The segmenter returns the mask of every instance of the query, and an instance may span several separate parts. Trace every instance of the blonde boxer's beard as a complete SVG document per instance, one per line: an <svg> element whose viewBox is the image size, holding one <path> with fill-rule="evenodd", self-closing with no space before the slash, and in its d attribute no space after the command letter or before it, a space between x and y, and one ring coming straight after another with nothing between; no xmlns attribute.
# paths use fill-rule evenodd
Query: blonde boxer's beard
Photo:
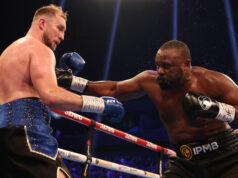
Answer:
<svg viewBox="0 0 238 178"><path fill-rule="evenodd" d="M56 49L56 45L54 48L50 40L49 35L48 36L46 32L44 33L43 34L43 38L45 45L52 49L54 51Z"/></svg>

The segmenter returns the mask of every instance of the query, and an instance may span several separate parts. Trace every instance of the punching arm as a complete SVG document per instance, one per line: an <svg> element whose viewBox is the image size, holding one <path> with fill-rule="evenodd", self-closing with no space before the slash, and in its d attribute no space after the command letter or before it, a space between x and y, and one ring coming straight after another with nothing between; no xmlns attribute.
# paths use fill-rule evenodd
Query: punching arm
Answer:
<svg viewBox="0 0 238 178"><path fill-rule="evenodd" d="M56 71L57 81L59 86L65 88L65 89L70 90L76 91L80 93L83 93L88 84L88 80L85 79L80 77L74 76L71 71L72 70L66 70L58 68L56 68L55 71Z"/></svg>

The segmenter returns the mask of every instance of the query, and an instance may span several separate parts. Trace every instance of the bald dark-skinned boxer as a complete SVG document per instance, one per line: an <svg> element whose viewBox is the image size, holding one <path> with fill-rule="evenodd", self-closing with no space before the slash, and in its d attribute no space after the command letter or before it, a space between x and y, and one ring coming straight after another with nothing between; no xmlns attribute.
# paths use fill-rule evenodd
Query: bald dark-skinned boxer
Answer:
<svg viewBox="0 0 238 178"><path fill-rule="evenodd" d="M160 118L168 132L169 138L177 153L177 157L170 157L166 169L163 174L163 178L229 178L233 178L238 177L238 138L231 128L229 123L238 123L238 116L237 112L238 106L238 87L229 77L221 73L200 67L192 67L191 60L190 50L186 44L180 41L174 40L165 43L160 47L156 55L155 60L156 71L148 70L140 73L134 77L123 81L88 81L79 77L73 81L73 77L69 80L67 88L73 85L79 87L75 90L98 96L106 95L115 97L120 100L123 101L137 98L147 94L154 103L159 113Z"/></svg>

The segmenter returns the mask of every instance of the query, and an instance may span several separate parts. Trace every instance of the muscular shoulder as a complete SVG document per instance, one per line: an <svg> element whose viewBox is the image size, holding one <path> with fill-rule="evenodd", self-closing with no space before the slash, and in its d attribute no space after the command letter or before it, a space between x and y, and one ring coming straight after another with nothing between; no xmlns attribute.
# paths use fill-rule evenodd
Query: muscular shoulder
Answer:
<svg viewBox="0 0 238 178"><path fill-rule="evenodd" d="M148 70L144 71L138 74L129 81L133 81L133 83L135 83L141 87L144 88L147 86L148 86L156 81L157 76L157 72L152 70Z"/></svg>
<svg viewBox="0 0 238 178"><path fill-rule="evenodd" d="M46 55L46 56L50 56L53 55L53 51L51 49L41 42L35 39L31 38L26 38L26 41L31 52L29 53L34 54L36 54L42 56L42 57Z"/></svg>
<svg viewBox="0 0 238 178"><path fill-rule="evenodd" d="M30 58L30 59L35 61L36 63L37 61L42 64L47 64L45 63L51 62L55 63L55 57L53 51L48 47L39 41L34 39L29 39L28 42L28 47Z"/></svg>
<svg viewBox="0 0 238 178"><path fill-rule="evenodd" d="M144 71L138 74L136 77L138 77L142 79L149 79L156 78L158 74L157 71L151 70L147 70L145 71Z"/></svg>
<svg viewBox="0 0 238 178"><path fill-rule="evenodd" d="M118 82L121 84L121 83L125 84L125 83L129 84L128 83L141 86L147 83L153 81L151 80L155 80L157 76L157 72L152 70L147 70L142 72L141 72L135 76L129 79L121 81L122 82Z"/></svg>
<svg viewBox="0 0 238 178"><path fill-rule="evenodd" d="M205 82L212 83L216 82L217 83L224 82L228 80L229 81L231 81L231 79L226 75L220 72L219 72L212 70L207 69L202 67L193 67L192 70L192 74L198 79Z"/></svg>
<svg viewBox="0 0 238 178"><path fill-rule="evenodd" d="M27 59L31 57L33 55L38 55L42 56L46 55L49 56L53 55L53 53L51 49L39 41L33 38L29 37L26 36L26 37L21 38L12 43L4 52L5 52L8 54L12 54L12 51L14 51L14 54L20 54L16 57L21 57L25 59Z"/></svg>
<svg viewBox="0 0 238 178"><path fill-rule="evenodd" d="M201 67L194 67L193 66L192 71L193 76L197 82L198 85L207 91L208 91L216 95L216 93L219 95L228 90L235 87L236 85L232 80L231 78L230 78L226 75L220 72L215 71L206 69Z"/></svg>

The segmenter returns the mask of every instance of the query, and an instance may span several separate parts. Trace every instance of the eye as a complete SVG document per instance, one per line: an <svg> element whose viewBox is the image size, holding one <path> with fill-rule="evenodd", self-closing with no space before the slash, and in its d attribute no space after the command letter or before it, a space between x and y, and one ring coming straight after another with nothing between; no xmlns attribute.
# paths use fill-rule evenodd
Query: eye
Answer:
<svg viewBox="0 0 238 178"><path fill-rule="evenodd" d="M168 63L165 63L163 66L164 69L170 69L168 68L172 67L172 65Z"/></svg>
<svg viewBox="0 0 238 178"><path fill-rule="evenodd" d="M164 67L166 69L167 69L171 66L168 64L164 64L163 68Z"/></svg>
<svg viewBox="0 0 238 178"><path fill-rule="evenodd" d="M57 25L58 30L60 31L64 31L65 28L63 26L59 25L58 27Z"/></svg>

